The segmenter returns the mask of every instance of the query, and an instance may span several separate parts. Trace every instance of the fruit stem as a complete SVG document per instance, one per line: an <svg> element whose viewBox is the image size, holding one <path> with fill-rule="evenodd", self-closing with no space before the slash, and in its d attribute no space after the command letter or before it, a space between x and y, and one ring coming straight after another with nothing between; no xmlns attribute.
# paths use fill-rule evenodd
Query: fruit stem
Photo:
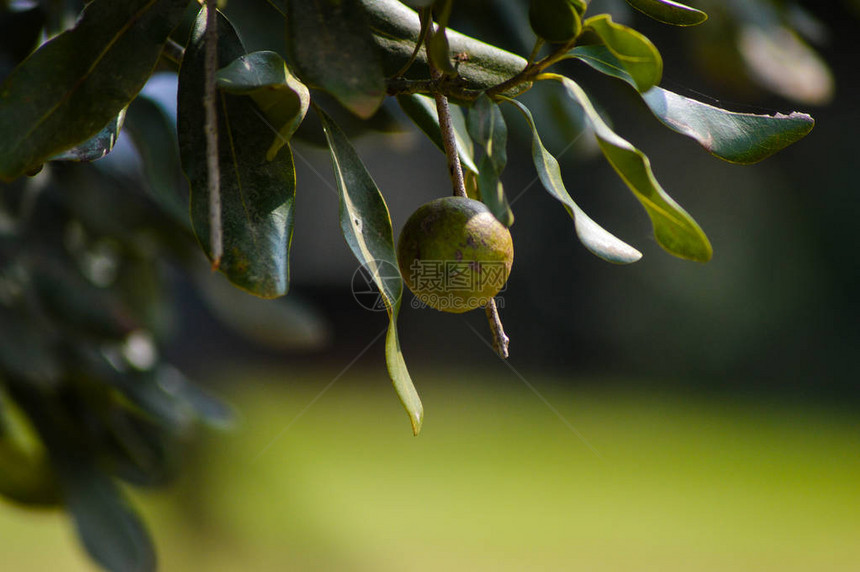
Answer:
<svg viewBox="0 0 860 572"><path fill-rule="evenodd" d="M494 299L490 299L485 309L489 325L493 335L493 347L497 354L503 359L509 358L509 345L510 339L506 334Z"/></svg>
<svg viewBox="0 0 860 572"><path fill-rule="evenodd" d="M447 160L449 173L452 183L454 196L467 197L464 180L457 147L454 129L451 118L448 99L441 91L437 90L433 93L436 104L443 144ZM428 30L430 34L425 45L431 76L437 82L441 79L443 74L434 64L429 52L429 41L432 36L434 27L432 21Z"/></svg>

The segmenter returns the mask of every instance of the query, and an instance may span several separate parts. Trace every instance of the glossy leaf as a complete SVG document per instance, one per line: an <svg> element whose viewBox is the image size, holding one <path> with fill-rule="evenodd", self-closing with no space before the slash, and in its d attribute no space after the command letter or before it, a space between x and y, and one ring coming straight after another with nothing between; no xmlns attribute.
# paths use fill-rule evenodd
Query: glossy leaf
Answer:
<svg viewBox="0 0 860 572"><path fill-rule="evenodd" d="M325 90L359 117L368 118L376 112L385 97L385 85L381 58L368 27L364 9L359 0L288 0L286 4L287 54L291 64L306 84Z"/></svg>
<svg viewBox="0 0 860 572"><path fill-rule="evenodd" d="M219 268L234 284L260 297L273 298L286 294L289 284L289 252L292 235L296 178L290 146L284 146L271 161L266 158L271 142L271 126L250 96L218 93L218 142L222 220L223 253ZM191 185L191 217L194 230L201 245L211 260L208 174L204 131L205 115L201 103L205 84L204 63L204 36L206 21L204 8L199 13L180 69L178 103L178 133L182 166ZM229 21L219 14L217 23L219 65L223 67L244 54L244 48Z"/></svg>
<svg viewBox="0 0 860 572"><path fill-rule="evenodd" d="M578 238L586 248L598 257L613 263L626 264L638 261L642 256L640 252L608 232L591 219L574 201L565 188L558 163L555 157L544 148L531 113L526 106L514 99L507 99L516 106L525 117L532 132L532 157L539 177L545 189L555 198L563 204L573 220Z"/></svg>
<svg viewBox="0 0 860 572"><path fill-rule="evenodd" d="M762 160L805 137L814 126L814 120L809 115L795 112L790 114L762 115L732 112L685 97L659 87L655 87L641 95L643 100L655 116L670 129L694 139L713 155L732 163L751 164ZM571 55L603 73L623 80L635 87L632 77L623 70L614 56L602 46L582 46L570 51Z"/></svg>
<svg viewBox="0 0 860 572"><path fill-rule="evenodd" d="M120 112L107 126L94 136L86 141L51 158L51 160L63 160L83 162L90 162L102 158L111 151L117 140L125 120L127 108L123 108Z"/></svg>
<svg viewBox="0 0 860 572"><path fill-rule="evenodd" d="M651 220L658 243L670 253L676 256L702 262L708 261L712 256L712 248L705 234L691 216L665 192L654 177L648 157L610 129L597 112L580 86L568 78L552 74L546 74L547 79L556 79L562 83L569 97L581 105L593 129L603 154L645 209Z"/></svg>
<svg viewBox="0 0 860 572"><path fill-rule="evenodd" d="M309 90L289 72L285 62L278 54L268 51L261 51L242 56L217 73L217 85L225 92L250 96L276 130L274 140L266 154L267 160L271 161L282 147L288 143L305 116L310 102Z"/></svg>
<svg viewBox="0 0 860 572"><path fill-rule="evenodd" d="M410 418L414 435L419 433L423 419L423 406L411 379L402 354L397 333L396 323L403 292L403 283L399 270L395 251L392 227L388 209L383 197L355 150L340 130L323 111L317 108L328 142L340 199L340 220L342 232L351 250L363 267L367 269L379 291L389 318L389 325L386 337L386 359L388 371L397 393Z"/></svg>
<svg viewBox="0 0 860 572"><path fill-rule="evenodd" d="M707 14L704 12L681 3L670 0L626 0L628 4L657 21L678 26L693 26L705 22L708 18Z"/></svg>
<svg viewBox="0 0 860 572"><path fill-rule="evenodd" d="M444 154L444 148L436 106L433 98L419 94L402 94L397 96L398 103L403 111L415 124ZM477 175L478 169L474 163L471 139L462 127L464 123L460 109L454 105L449 105L452 121L455 125L455 135L460 162L463 168ZM459 120L455 120L455 115L459 116Z"/></svg>
<svg viewBox="0 0 860 572"><path fill-rule="evenodd" d="M32 170L51 157L96 135L128 105L148 79L161 53L168 35L180 20L187 5L187 0L95 0L88 4L76 26L46 43L14 70L0 88L0 175L0 179L10 180Z"/></svg>
<svg viewBox="0 0 860 572"><path fill-rule="evenodd" d="M473 141L485 151L479 165L479 171L477 179L478 188L481 199L497 219L506 226L512 226L514 217L500 181L501 174L506 166L507 158L506 150L507 136L507 127L498 105L485 94L481 94L468 111L467 122L469 133Z"/></svg>
<svg viewBox="0 0 860 572"><path fill-rule="evenodd" d="M402 69L412 55L420 34L421 26L418 14L397 0L360 0L366 10L374 39L382 54L385 76L392 76ZM449 28L446 32L451 54L467 54L468 60L457 64L457 70L465 88L476 90L486 90L509 79L524 69L527 63L524 58L459 33ZM426 78L430 76L425 50L420 50L417 58L406 74L407 78ZM526 84L509 89L505 94L513 96L527 89L530 85Z"/></svg>
<svg viewBox="0 0 860 572"><path fill-rule="evenodd" d="M613 22L609 14L602 14L585 20L585 28L597 34L601 39L606 47L616 58L626 72L632 77L637 90L644 92L659 84L662 76L662 59L658 50L648 38L631 28Z"/></svg>

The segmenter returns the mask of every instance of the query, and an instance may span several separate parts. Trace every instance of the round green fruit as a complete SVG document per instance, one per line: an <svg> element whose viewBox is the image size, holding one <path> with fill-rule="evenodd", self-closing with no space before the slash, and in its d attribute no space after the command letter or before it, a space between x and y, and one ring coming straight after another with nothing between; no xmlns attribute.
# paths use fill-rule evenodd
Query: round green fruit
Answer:
<svg viewBox="0 0 860 572"><path fill-rule="evenodd" d="M483 203L472 199L457 197L447 197L434 200L418 208L407 221L399 237L397 253L399 268L406 284L420 302L441 311L459 313L482 307L500 291L508 279L513 261L513 246L510 232L495 217Z"/></svg>

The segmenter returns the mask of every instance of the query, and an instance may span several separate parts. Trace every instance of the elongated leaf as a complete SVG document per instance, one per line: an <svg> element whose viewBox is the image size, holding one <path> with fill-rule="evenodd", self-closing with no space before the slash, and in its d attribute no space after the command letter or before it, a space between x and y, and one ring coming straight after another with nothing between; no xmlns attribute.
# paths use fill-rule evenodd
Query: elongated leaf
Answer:
<svg viewBox="0 0 860 572"><path fill-rule="evenodd" d="M180 20L188 0L95 0L88 4L75 28L61 34L44 45L17 67L0 88L0 179L11 180L36 167L49 158L96 135L125 108L143 86L154 68L168 35Z"/></svg>
<svg viewBox="0 0 860 572"><path fill-rule="evenodd" d="M379 108L385 96L385 86L381 58L368 27L364 10L359 0L288 0L286 4L287 52L290 61L304 82L313 87L318 87L328 92L359 117L368 118Z"/></svg>
<svg viewBox="0 0 860 572"><path fill-rule="evenodd" d="M497 219L506 226L512 226L514 217L500 181L501 174L506 166L507 158L506 151L507 127L498 105L484 93L479 96L469 110L467 118L467 126L472 140L484 149L484 155L479 164L478 189L482 200Z"/></svg>
<svg viewBox="0 0 860 572"><path fill-rule="evenodd" d="M249 96L218 93L218 143L222 216L222 232L224 251L219 268L234 284L260 297L271 298L286 294L289 286L289 249L292 235L296 178L290 146L284 146L270 162L267 158L272 130L264 115ZM191 185L191 215L193 227L200 243L210 258L209 195L204 129L205 115L201 103L204 91L204 37L206 22L205 7L199 13L187 47L180 72L178 102L178 131L182 166ZM244 49L229 20L218 14L218 57L222 68L244 54Z"/></svg>
<svg viewBox="0 0 860 572"><path fill-rule="evenodd" d="M139 572L155 571L156 557L154 547L144 525L115 484L102 472L96 468L96 463L86 439L78 432L83 425L79 419L73 418L59 402L25 388L17 388L15 398L29 416L49 451L51 463L58 476L63 499L73 519L78 535L92 558L107 570L125 570Z"/></svg>
<svg viewBox="0 0 860 572"><path fill-rule="evenodd" d="M271 161L282 147L288 143L305 116L310 102L309 90L289 72L285 62L278 54L269 51L255 52L239 58L217 73L218 87L229 93L249 95L259 107L267 119L277 130L272 144L266 154L267 160Z"/></svg>
<svg viewBox="0 0 860 572"><path fill-rule="evenodd" d="M437 111L434 100L428 96L417 94L402 94L397 96L397 101L403 111L428 137L444 154L444 149ZM463 168L476 174L478 170L473 160L472 153L472 144L467 134L459 130L455 128L455 134L459 158ZM452 123L454 111L462 117L459 107L450 106L452 114Z"/></svg>
<svg viewBox="0 0 860 572"><path fill-rule="evenodd" d="M647 156L609 128L596 111L585 93L580 86L568 78L553 74L545 74L549 78L560 81L570 97L581 105L594 131L600 147L606 158L643 206L651 219L657 241L665 250L678 257L704 262L712 257L712 248L705 234L691 216L664 191L654 176Z"/></svg>
<svg viewBox="0 0 860 572"><path fill-rule="evenodd" d="M633 79L635 87L639 92L644 92L659 84L662 76L662 59L658 50L648 38L631 28L613 22L609 14L603 14L586 19L585 27L598 35L623 68Z"/></svg>
<svg viewBox="0 0 860 572"><path fill-rule="evenodd" d="M386 337L386 359L388 371L396 391L410 418L414 435L419 433L423 419L423 406L409 374L401 350L397 333L396 323L403 292L403 283L398 267L390 218L387 206L381 193L352 146L340 130L323 111L317 108L329 144L333 167L340 197L340 221L343 234L350 248L358 260L369 272L379 290L389 318L389 325Z"/></svg>
<svg viewBox="0 0 860 572"><path fill-rule="evenodd" d="M700 24L706 21L709 18L705 12L671 0L627 0L627 3L643 13L654 19L664 23L679 26L692 26Z"/></svg>
<svg viewBox="0 0 860 572"><path fill-rule="evenodd" d="M125 119L127 108L123 108L120 112L117 117L110 121L107 126L94 136L86 141L51 158L51 160L62 160L84 162L90 162L104 157L111 151L117 140Z"/></svg>
<svg viewBox="0 0 860 572"><path fill-rule="evenodd" d="M374 39L382 52L383 66L386 76L393 76L406 64L413 52L421 30L418 14L397 0L360 0L366 10ZM458 64L457 71L466 88L474 90L486 90L509 79L524 69L527 63L524 58L457 32L449 28L446 32L451 54L467 55L469 59ZM426 52L422 48L417 58L406 74L408 78L429 78ZM514 96L530 86L523 84L510 89L504 95Z"/></svg>
<svg viewBox="0 0 860 572"><path fill-rule="evenodd" d="M790 114L762 115L732 112L685 97L659 87L655 87L641 95L644 101L655 116L670 129L694 139L713 155L729 162L747 164L761 161L806 136L814 126L814 120L809 115L795 112ZM632 77L624 71L612 53L602 46L582 46L570 51L571 55L603 73L620 79L636 87Z"/></svg>
<svg viewBox="0 0 860 572"><path fill-rule="evenodd" d="M525 105L514 99L506 99L519 109L526 119L532 132L532 157L539 177L545 189L564 205L574 222L578 238L586 248L598 257L613 263L626 264L638 261L642 255L638 250L620 240L593 221L574 201L565 188L558 163L555 157L544 148L531 113Z"/></svg>
<svg viewBox="0 0 860 572"><path fill-rule="evenodd" d="M129 107L125 130L131 138L143 164L142 172L147 184L147 189L155 201L179 224L190 228L188 198L178 159L178 149L176 141L175 125L160 106L150 98L143 96L138 96Z"/></svg>

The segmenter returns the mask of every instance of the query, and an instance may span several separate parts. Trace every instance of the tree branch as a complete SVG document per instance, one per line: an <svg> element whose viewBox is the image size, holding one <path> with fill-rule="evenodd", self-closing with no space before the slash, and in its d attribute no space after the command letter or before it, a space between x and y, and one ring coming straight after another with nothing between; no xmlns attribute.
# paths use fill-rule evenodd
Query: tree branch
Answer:
<svg viewBox="0 0 860 572"><path fill-rule="evenodd" d="M210 248L212 260L212 268L217 269L220 263L223 252L223 245L221 212L220 177L218 146L218 137L215 76L217 71L217 17L216 0L205 0L207 15L205 38L205 51L204 72L205 80L203 102L205 117L204 130L206 141L207 177L209 196L209 220Z"/></svg>

